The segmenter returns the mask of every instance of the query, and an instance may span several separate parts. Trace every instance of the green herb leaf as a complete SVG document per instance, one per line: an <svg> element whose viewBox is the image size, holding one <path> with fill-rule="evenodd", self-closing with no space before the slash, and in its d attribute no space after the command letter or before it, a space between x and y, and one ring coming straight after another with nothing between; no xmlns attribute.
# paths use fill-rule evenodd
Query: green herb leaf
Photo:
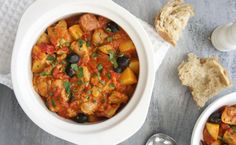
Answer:
<svg viewBox="0 0 236 145"><path fill-rule="evenodd" d="M106 83L106 82L102 80L98 81L103 85L107 84Z"/></svg>
<svg viewBox="0 0 236 145"><path fill-rule="evenodd" d="M55 61L56 59L57 58L51 55L49 55L48 57L47 55L47 60L51 61Z"/></svg>
<svg viewBox="0 0 236 145"><path fill-rule="evenodd" d="M84 40L80 39L78 41L79 46L82 47L84 43Z"/></svg>
<svg viewBox="0 0 236 145"><path fill-rule="evenodd" d="M110 83L112 84L109 84L109 87L112 89L116 88L115 87L114 83Z"/></svg>
<svg viewBox="0 0 236 145"><path fill-rule="evenodd" d="M45 76L49 75L48 72L42 72L41 71L40 76Z"/></svg>
<svg viewBox="0 0 236 145"><path fill-rule="evenodd" d="M55 100L53 99L51 99L52 106L55 108L56 106Z"/></svg>
<svg viewBox="0 0 236 145"><path fill-rule="evenodd" d="M112 32L111 28L107 27L106 30L108 32Z"/></svg>
<svg viewBox="0 0 236 145"><path fill-rule="evenodd" d="M103 66L100 62L97 66L98 71L101 72L103 70Z"/></svg>
<svg viewBox="0 0 236 145"><path fill-rule="evenodd" d="M114 67L115 68L119 67L118 66L117 60L116 59L116 55L114 51L110 50L111 51L108 51L109 56L109 60L110 60Z"/></svg>
<svg viewBox="0 0 236 145"><path fill-rule="evenodd" d="M93 52L91 56L93 57L91 58L95 58L99 55L95 52L94 53Z"/></svg>
<svg viewBox="0 0 236 145"><path fill-rule="evenodd" d="M78 82L78 85L82 85L84 82L82 80L78 80L77 84Z"/></svg>
<svg viewBox="0 0 236 145"><path fill-rule="evenodd" d="M91 45L89 41L87 41L86 44L87 47L90 47Z"/></svg>
<svg viewBox="0 0 236 145"><path fill-rule="evenodd" d="M111 79L111 73L108 72L106 75L108 78L109 79Z"/></svg>
<svg viewBox="0 0 236 145"><path fill-rule="evenodd" d="M77 70L79 69L77 64L71 64L71 68L75 71L79 71Z"/></svg>
<svg viewBox="0 0 236 145"><path fill-rule="evenodd" d="M113 39L111 36L109 37L107 37L107 42L111 42Z"/></svg>
<svg viewBox="0 0 236 145"><path fill-rule="evenodd" d="M64 87L66 91L67 94L70 94L70 82L66 81L65 83L64 81Z"/></svg>
<svg viewBox="0 0 236 145"><path fill-rule="evenodd" d="M89 97L88 95L84 97L88 100L90 99L90 96Z"/></svg>
<svg viewBox="0 0 236 145"><path fill-rule="evenodd" d="M83 67L79 67L78 70L77 76L78 78L82 78L84 76L83 71Z"/></svg>
<svg viewBox="0 0 236 145"><path fill-rule="evenodd" d="M87 95L91 95L92 91L90 90L88 90L87 93Z"/></svg>

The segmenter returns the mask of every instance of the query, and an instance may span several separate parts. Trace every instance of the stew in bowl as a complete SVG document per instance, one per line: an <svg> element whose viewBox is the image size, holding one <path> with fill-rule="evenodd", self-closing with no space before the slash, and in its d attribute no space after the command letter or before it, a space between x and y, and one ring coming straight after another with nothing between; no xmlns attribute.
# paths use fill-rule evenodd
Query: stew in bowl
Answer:
<svg viewBox="0 0 236 145"><path fill-rule="evenodd" d="M112 117L117 113L128 103L134 92L138 81L139 73L139 61L135 46L131 39L123 29L114 22L104 17L88 13L85 13L60 20L46 29L42 34L32 49L32 62L33 84L35 90L41 97L49 110L56 113L60 116L74 121L80 123L85 123L100 122Z"/></svg>

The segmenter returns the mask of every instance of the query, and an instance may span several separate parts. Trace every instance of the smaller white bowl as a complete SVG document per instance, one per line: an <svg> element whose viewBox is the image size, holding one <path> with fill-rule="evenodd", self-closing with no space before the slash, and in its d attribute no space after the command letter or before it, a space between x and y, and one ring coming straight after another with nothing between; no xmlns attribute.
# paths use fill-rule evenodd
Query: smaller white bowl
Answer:
<svg viewBox="0 0 236 145"><path fill-rule="evenodd" d="M192 133L191 144L192 145L200 145L200 142L203 138L203 130L208 119L211 114L216 111L220 108L224 106L231 105L232 105L236 104L236 92L229 94L220 98L216 100L207 107L202 113L198 119L195 125Z"/></svg>

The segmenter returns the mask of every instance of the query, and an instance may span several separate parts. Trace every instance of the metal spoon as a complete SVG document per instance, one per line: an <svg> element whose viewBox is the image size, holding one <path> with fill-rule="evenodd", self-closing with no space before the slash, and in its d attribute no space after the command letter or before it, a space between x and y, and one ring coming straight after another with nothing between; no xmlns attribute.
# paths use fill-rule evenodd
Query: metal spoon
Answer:
<svg viewBox="0 0 236 145"><path fill-rule="evenodd" d="M174 139L167 135L166 134L158 133L159 134L155 134L149 138L146 144L147 145L177 145L176 141Z"/></svg>

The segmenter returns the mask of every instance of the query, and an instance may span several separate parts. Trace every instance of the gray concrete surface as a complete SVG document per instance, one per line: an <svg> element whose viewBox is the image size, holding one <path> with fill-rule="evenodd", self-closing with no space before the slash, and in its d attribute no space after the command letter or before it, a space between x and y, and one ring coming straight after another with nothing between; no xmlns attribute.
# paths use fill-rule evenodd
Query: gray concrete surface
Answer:
<svg viewBox="0 0 236 145"><path fill-rule="evenodd" d="M236 0L185 0L195 7L196 16L192 18L176 48L170 49L161 66L156 75L155 86L153 90L151 105L150 106L148 116L144 125L137 133L119 145L144 145L145 141L154 133L161 132L168 134L177 140L178 145L190 145L191 133L196 120L204 108L199 110L194 103L189 92L185 87L181 86L177 76L177 67L186 56L187 52L193 52L200 56L218 56L223 64L228 70L233 83L235 84L236 80L236 51L232 51L227 53L220 52L214 49L208 39L213 29L219 25L234 21L236 20ZM72 145L45 132L34 124L26 115L22 110L17 102L13 92L9 89L2 85L0 85L0 145ZM164 2L163 0L116 0L114 1L124 7L136 16L152 24L154 16ZM12 13L0 16L0 24L3 21L11 21L10 14L14 15L16 10L19 19L11 20L15 22L15 27L12 27L11 30L1 28L0 42L4 43L6 45L0 45L2 47L7 46L12 47L18 22L23 11L31 2L24 2L22 5L21 0L16 3L11 3L11 0L0 0L0 11L7 3L9 6L8 11ZM235 91L236 87L234 85L233 87L222 92L213 99L207 103L207 105L221 96L229 93ZM7 32L12 32L12 37L7 42L4 36ZM4 16L9 15L9 19Z"/></svg>

